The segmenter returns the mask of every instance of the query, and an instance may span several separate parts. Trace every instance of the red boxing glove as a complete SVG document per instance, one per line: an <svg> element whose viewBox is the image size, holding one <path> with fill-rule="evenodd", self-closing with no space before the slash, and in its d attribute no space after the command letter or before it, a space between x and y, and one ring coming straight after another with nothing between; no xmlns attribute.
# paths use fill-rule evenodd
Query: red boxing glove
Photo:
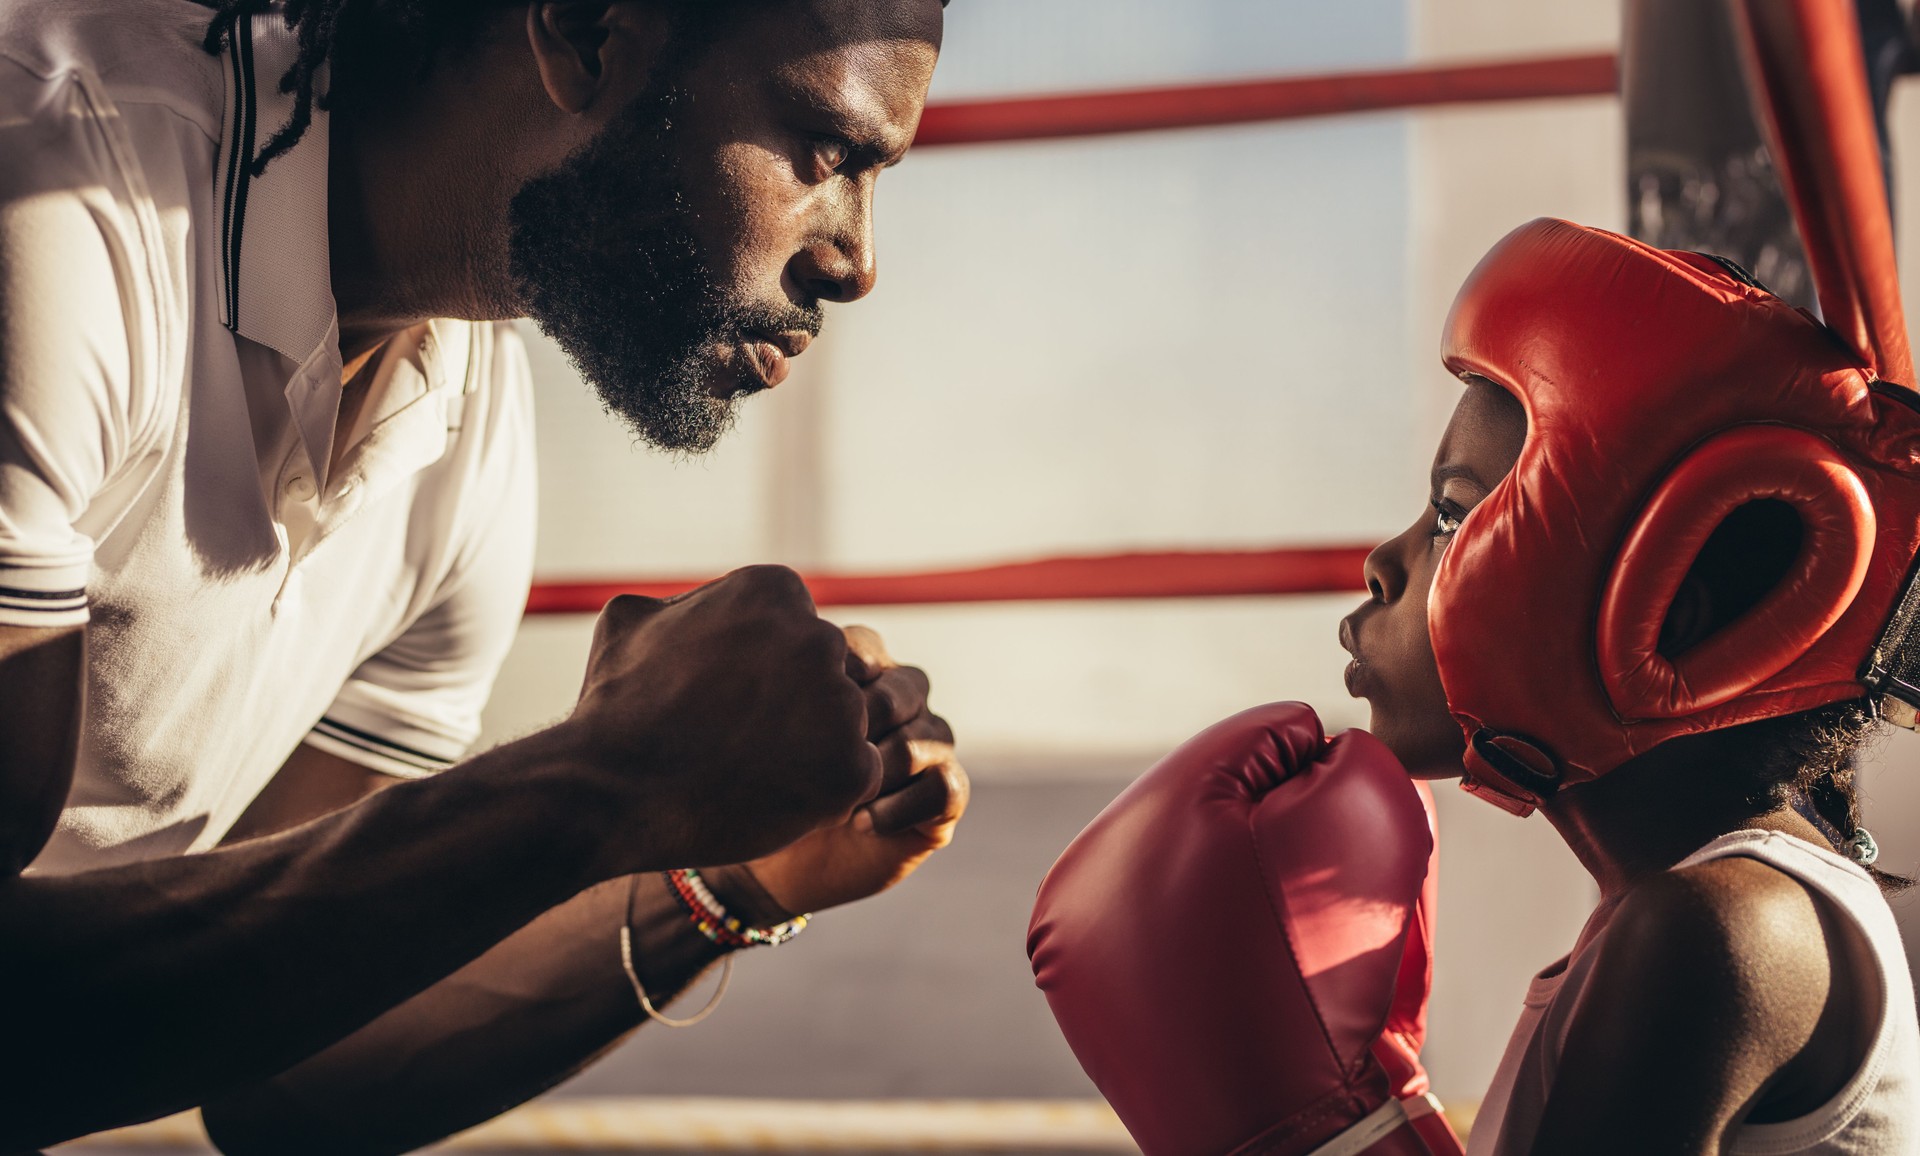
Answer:
<svg viewBox="0 0 1920 1156"><path fill-rule="evenodd" d="M1438 893L1438 834L1432 793L1426 781L1414 780L1433 841L1425 876L1403 950L1397 984L1382 1033L1373 1044L1372 1053L1386 1071L1393 1096L1403 1101L1412 1127L1436 1156L1454 1156L1462 1147L1430 1093L1430 1083L1419 1058L1425 1042L1427 1006L1431 988Z"/></svg>
<svg viewBox="0 0 1920 1156"><path fill-rule="evenodd" d="M1148 1156L1332 1156L1453 1156L1460 1148L1429 1098L1416 1054L1424 1031L1429 936L1417 914L1434 844L1422 795L1388 749L1357 729L1328 740L1314 711L1300 703L1278 703L1243 712L1194 737L1130 786L1066 850L1041 886L1027 944L1037 979L1079 1061Z"/></svg>

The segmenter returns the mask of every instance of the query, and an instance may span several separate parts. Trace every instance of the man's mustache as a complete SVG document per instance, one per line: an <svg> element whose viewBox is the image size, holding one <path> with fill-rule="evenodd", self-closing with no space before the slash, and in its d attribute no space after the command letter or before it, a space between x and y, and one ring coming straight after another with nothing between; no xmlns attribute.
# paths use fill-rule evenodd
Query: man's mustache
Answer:
<svg viewBox="0 0 1920 1156"><path fill-rule="evenodd" d="M727 329L740 336L803 333L812 339L820 334L824 323L824 308L818 301L805 304L763 305L744 306L732 311Z"/></svg>

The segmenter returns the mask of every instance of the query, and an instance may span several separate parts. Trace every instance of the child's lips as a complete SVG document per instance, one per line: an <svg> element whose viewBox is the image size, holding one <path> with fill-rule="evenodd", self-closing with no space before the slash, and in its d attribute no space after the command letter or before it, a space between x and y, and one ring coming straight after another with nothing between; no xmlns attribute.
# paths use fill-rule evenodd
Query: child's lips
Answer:
<svg viewBox="0 0 1920 1156"><path fill-rule="evenodd" d="M1370 671L1359 652L1359 645L1351 617L1341 619L1338 631L1339 643L1352 657L1343 672L1343 679L1349 695L1356 698L1365 697Z"/></svg>

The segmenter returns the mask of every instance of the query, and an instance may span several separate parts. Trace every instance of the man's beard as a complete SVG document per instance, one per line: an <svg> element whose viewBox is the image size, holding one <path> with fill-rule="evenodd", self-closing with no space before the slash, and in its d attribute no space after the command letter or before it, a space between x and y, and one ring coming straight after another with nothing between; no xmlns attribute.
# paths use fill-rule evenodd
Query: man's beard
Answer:
<svg viewBox="0 0 1920 1156"><path fill-rule="evenodd" d="M664 85L632 101L600 134L550 173L529 180L510 202L510 268L529 316L562 348L608 409L625 420L640 439L664 450L698 454L711 449L733 424L739 399L762 388L740 364L741 384L716 397L715 378L726 371L718 352L759 335L819 331L823 314L818 304L762 303L733 298L717 283L707 252L690 227L693 214L681 185L682 165L675 141L674 112L689 98Z"/></svg>

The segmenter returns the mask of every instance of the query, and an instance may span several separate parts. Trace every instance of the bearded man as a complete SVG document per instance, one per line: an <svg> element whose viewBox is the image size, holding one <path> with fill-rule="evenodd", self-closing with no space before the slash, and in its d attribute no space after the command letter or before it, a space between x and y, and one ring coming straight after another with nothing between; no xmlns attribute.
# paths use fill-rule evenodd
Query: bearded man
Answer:
<svg viewBox="0 0 1920 1156"><path fill-rule="evenodd" d="M531 580L534 480L528 363L507 320L528 315L562 346L611 411L656 448L694 454L715 444L744 396L779 384L835 304L871 290L874 182L912 141L939 46L939 0L252 0L13 0L0 8L0 1025L0 1152L40 1145L198 1105L226 1152L402 1151L468 1126L548 1087L624 1037L728 951L790 937L802 915L897 883L951 834L967 789L921 672L894 664L874 636L825 624L790 571L752 568L677 600L616 599L600 617L577 709L547 731L466 757Z"/></svg>

